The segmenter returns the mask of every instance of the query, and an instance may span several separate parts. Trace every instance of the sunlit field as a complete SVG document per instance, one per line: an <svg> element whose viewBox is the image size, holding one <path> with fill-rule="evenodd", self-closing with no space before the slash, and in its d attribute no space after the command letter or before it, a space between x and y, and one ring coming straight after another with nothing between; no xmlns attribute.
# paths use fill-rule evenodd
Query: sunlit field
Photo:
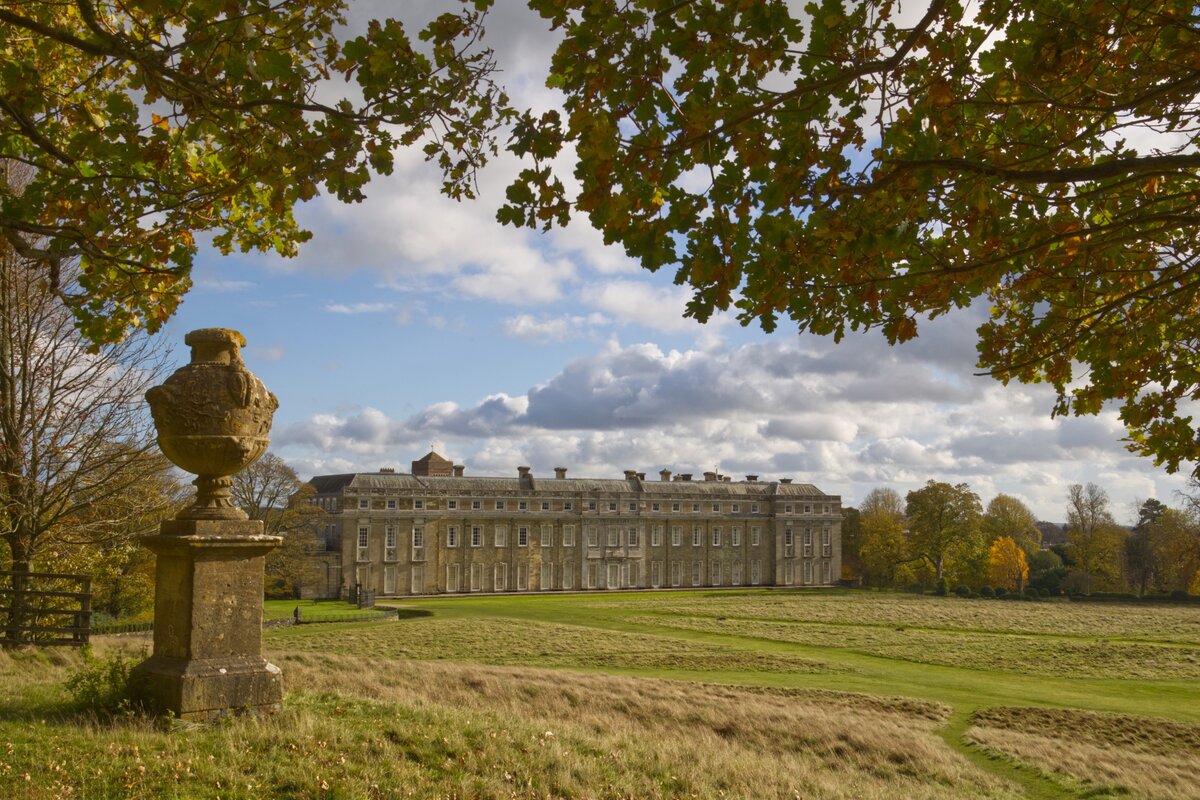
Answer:
<svg viewBox="0 0 1200 800"><path fill-rule="evenodd" d="M1007 602L861 593L756 591L404 599L399 620L285 627L265 632L266 655L284 669L289 699L276 717L167 728L135 716L101 720L73 708L62 682L79 662L76 653L0 654L0 682L14 688L0 699L0 797L623 798L662 797L827 798L1196 798L1200 791L1200 607ZM142 649L146 640L112 638L96 645L98 654Z"/></svg>

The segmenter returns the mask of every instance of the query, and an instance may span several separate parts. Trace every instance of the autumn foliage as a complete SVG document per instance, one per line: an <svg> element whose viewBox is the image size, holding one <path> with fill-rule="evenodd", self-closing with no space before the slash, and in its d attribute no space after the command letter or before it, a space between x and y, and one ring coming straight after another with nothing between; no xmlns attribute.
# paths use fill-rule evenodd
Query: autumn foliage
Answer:
<svg viewBox="0 0 1200 800"><path fill-rule="evenodd" d="M703 321L722 308L771 330L787 317L801 330L841 338L850 330L878 329L894 344L917 337L922 320L974 305L991 309L978 331L979 366L1000 381L1046 382L1059 391L1052 413L1093 414L1113 399L1130 433L1130 447L1173 470L1200 457L1200 442L1185 404L1200 397L1193 345L1200 333L1200 211L1199 33L1194 2L1163 0L1132 4L1110 0L903 4L822 0L799 9L784 0L721 3L595 0L532 0L531 5L564 34L547 84L564 92L565 114L526 115L512 146L535 161L513 188L499 218L514 225L549 226L581 213L651 270L666 268L695 291L687 313ZM570 142L581 191L569 196L551 165Z"/></svg>
<svg viewBox="0 0 1200 800"><path fill-rule="evenodd" d="M992 586L1013 590L1022 590L1028 580L1029 570L1024 552L1012 538L1006 536L996 539L991 545L988 552L988 581Z"/></svg>

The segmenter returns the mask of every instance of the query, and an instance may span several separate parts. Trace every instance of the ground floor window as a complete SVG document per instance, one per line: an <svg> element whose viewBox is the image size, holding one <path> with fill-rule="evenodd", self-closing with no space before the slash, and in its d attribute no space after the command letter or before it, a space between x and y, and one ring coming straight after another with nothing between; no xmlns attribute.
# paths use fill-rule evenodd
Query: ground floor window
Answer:
<svg viewBox="0 0 1200 800"><path fill-rule="evenodd" d="M616 564L609 564L607 572L607 587L605 588L612 589L619 588L620 584L620 565Z"/></svg>
<svg viewBox="0 0 1200 800"><path fill-rule="evenodd" d="M386 566L384 569L384 595L391 595L395 594L396 584L396 568L393 566Z"/></svg>
<svg viewBox="0 0 1200 800"><path fill-rule="evenodd" d="M483 568L482 564L472 564L470 568L470 591L475 592L482 590L482 582Z"/></svg>
<svg viewBox="0 0 1200 800"><path fill-rule="evenodd" d="M494 591L501 592L508 590L508 572L506 563L497 563L494 567L494 574L493 587Z"/></svg>
<svg viewBox="0 0 1200 800"><path fill-rule="evenodd" d="M761 581L761 560L755 560L750 563L751 569L751 585L759 585Z"/></svg>
<svg viewBox="0 0 1200 800"><path fill-rule="evenodd" d="M572 566L569 562L564 564L561 573L561 581L563 589L569 589L573 588L573 570Z"/></svg>
<svg viewBox="0 0 1200 800"><path fill-rule="evenodd" d="M662 564L658 560L651 563L651 583L652 587L657 588L661 586L662 574Z"/></svg>
<svg viewBox="0 0 1200 800"><path fill-rule="evenodd" d="M736 586L739 586L743 584L742 563L739 561L733 563L732 568L731 583Z"/></svg>
<svg viewBox="0 0 1200 800"><path fill-rule="evenodd" d="M812 562L808 561L805 561L803 570L804 576L804 584L810 584L813 582L812 567Z"/></svg>
<svg viewBox="0 0 1200 800"><path fill-rule="evenodd" d="M671 586L676 587L680 586L681 580L681 568L679 560L671 561Z"/></svg>
<svg viewBox="0 0 1200 800"><path fill-rule="evenodd" d="M461 591L460 580L460 565L456 564L448 564L446 570L446 592L456 593Z"/></svg>
<svg viewBox="0 0 1200 800"><path fill-rule="evenodd" d="M786 561L784 569L784 585L794 585L795 581L794 562Z"/></svg>
<svg viewBox="0 0 1200 800"><path fill-rule="evenodd" d="M540 589L545 590L553 589L553 564L548 562L544 562L539 566Z"/></svg>
<svg viewBox="0 0 1200 800"><path fill-rule="evenodd" d="M701 584L702 566L702 562L697 560L692 562L692 586L698 586Z"/></svg>
<svg viewBox="0 0 1200 800"><path fill-rule="evenodd" d="M415 564L411 568L411 590L412 594L420 594L424 593L424 570L423 565Z"/></svg>
<svg viewBox="0 0 1200 800"><path fill-rule="evenodd" d="M721 584L722 572L722 567L720 562L715 560L711 563L710 574L711 585L718 586Z"/></svg>
<svg viewBox="0 0 1200 800"><path fill-rule="evenodd" d="M518 563L516 568L517 576L517 591L525 591L528 587L528 565L525 563Z"/></svg>

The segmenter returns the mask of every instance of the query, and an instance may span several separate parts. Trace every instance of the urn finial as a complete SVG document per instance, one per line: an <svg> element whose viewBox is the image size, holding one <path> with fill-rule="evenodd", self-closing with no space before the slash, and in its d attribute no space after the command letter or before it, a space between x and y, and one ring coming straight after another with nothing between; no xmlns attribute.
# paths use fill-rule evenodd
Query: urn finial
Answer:
<svg viewBox="0 0 1200 800"><path fill-rule="evenodd" d="M267 450L273 413L278 407L278 400L244 364L239 349L247 343L240 332L220 327L195 330L185 335L185 343L191 347L191 362L171 375L162 385L150 389L146 394L158 434L157 441L164 454L177 466L198 476L193 482L198 491L194 502L176 516L180 519L247 519L247 515L233 504L230 494L231 476L248 466Z"/></svg>

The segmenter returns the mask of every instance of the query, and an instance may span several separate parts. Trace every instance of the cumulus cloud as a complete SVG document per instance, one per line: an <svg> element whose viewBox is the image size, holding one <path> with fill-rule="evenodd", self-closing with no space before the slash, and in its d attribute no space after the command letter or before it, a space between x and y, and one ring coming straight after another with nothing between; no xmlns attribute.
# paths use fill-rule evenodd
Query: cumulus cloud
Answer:
<svg viewBox="0 0 1200 800"><path fill-rule="evenodd" d="M503 325L506 334L515 338L536 343L548 344L563 340L595 335L597 328L608 325L611 321L602 314L594 313L586 315L566 315L554 317L535 317L529 314L522 314L506 319Z"/></svg>
<svg viewBox="0 0 1200 800"><path fill-rule="evenodd" d="M337 314L350 315L375 314L390 311L394 308L394 304L377 302L373 303L360 302L352 304L332 303L328 304L323 308L327 312Z"/></svg>
<svg viewBox="0 0 1200 800"><path fill-rule="evenodd" d="M276 444L310 463L353 463L372 470L385 461L405 465L435 440L474 474L510 474L517 464L531 464L541 475L563 465L574 475L614 476L629 468L654 473L661 468L697 473L716 468L734 476L791 477L843 495L849 504L877 485L889 485L905 493L931 479L970 483L986 500L1000 490L1018 496L1044 517L1058 520L1069 483L1107 480L1117 507L1126 494L1169 498L1182 479L1168 477L1122 450L1120 422L1109 412L1095 418L1051 420L1039 390L1009 392L993 382L966 392L961 387L980 378L930 367L911 351L878 342L858 353L890 365L884 375L921 375L922 391L877 392L878 370L839 368L837 350L822 340L799 338L767 340L713 350L666 350L649 343L623 345L612 340L598 351L570 362L551 378L519 395L494 393L473 404L438 402L401 417L371 406L340 414L320 414L277 433ZM556 327L532 317L529 326L544 333Z"/></svg>

